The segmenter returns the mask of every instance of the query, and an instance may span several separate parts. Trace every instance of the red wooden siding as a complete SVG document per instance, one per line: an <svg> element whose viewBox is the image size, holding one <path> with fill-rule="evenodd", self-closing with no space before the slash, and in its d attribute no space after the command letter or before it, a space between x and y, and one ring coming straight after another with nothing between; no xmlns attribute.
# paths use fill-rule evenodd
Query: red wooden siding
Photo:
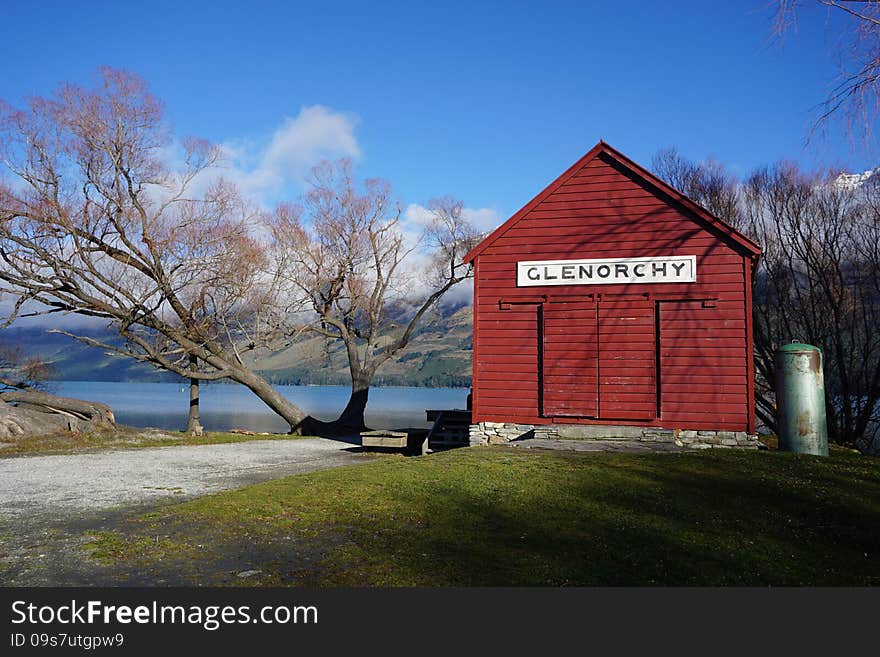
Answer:
<svg viewBox="0 0 880 657"><path fill-rule="evenodd" d="M737 425L744 431L748 413L747 378L744 349L745 324L742 305L733 313L721 304L714 308L704 308L701 301L659 302L661 380L663 387L661 399L663 417L686 422L696 414L712 413L716 422L728 426Z"/></svg>
<svg viewBox="0 0 880 657"><path fill-rule="evenodd" d="M599 373L600 385L600 418L610 420L631 419L654 420L657 416L655 311L654 302L645 299L637 301L625 300L602 301L599 305L600 343Z"/></svg>
<svg viewBox="0 0 880 657"><path fill-rule="evenodd" d="M638 424L671 428L753 431L751 341L748 292L755 248L722 224L712 225L634 166L624 166L611 148L603 146L579 168L570 170L472 252L476 267L474 327L474 420L539 424L557 422ZM696 255L697 283L516 287L516 261L660 256Z"/></svg>
<svg viewBox="0 0 880 657"><path fill-rule="evenodd" d="M568 417L614 419L655 419L657 414L655 314L653 301L620 301L604 302L546 304L542 306L543 324L540 391L542 395L540 407L542 416L549 418Z"/></svg>
<svg viewBox="0 0 880 657"><path fill-rule="evenodd" d="M539 365L538 334L538 313L535 305L515 305L506 311L500 311L496 302L495 307L481 308L474 311L479 323L475 330L475 349L478 340L485 345L485 356L475 363L473 402L474 410L479 406L496 416L500 414L509 417L538 417L538 369ZM494 335L485 335L495 331Z"/></svg>
<svg viewBox="0 0 880 657"><path fill-rule="evenodd" d="M599 328L597 303L573 303L569 304L551 304L543 308L542 373L541 389L543 415L550 417L597 417L599 413Z"/></svg>

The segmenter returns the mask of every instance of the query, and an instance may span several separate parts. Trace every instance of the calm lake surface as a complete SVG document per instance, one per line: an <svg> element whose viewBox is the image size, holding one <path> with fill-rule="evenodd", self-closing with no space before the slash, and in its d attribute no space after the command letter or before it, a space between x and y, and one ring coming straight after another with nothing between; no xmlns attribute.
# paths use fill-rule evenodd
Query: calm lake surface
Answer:
<svg viewBox="0 0 880 657"><path fill-rule="evenodd" d="M170 383L134 383L71 381L51 383L51 391L58 395L105 403L111 407L119 423L139 427L152 427L171 430L185 430L188 409L189 391L186 385ZM365 421L371 428L384 429L407 427L429 427L425 417L425 409L462 409L466 407L467 388L432 388L389 387L370 389ZM258 432L286 432L290 427L246 388L239 385L202 383L200 394L200 412L202 425L208 430L219 431L242 428ZM314 417L324 420L335 419L348 401L350 390L347 386L275 386L280 393Z"/></svg>

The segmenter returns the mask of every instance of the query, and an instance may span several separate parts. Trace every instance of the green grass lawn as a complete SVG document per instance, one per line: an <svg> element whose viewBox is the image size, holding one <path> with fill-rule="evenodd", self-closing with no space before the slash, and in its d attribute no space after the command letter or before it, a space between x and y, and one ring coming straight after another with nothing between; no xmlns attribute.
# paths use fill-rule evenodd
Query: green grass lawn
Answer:
<svg viewBox="0 0 880 657"><path fill-rule="evenodd" d="M837 450L826 459L782 453L726 450L665 454L551 453L488 447L457 450L419 458L390 458L366 464L285 478L168 507L130 521L123 530L93 537L93 557L132 573L178 572L191 584L352 586L546 585L880 585L880 460ZM234 576L240 570L259 570L261 574L243 581Z"/></svg>
<svg viewBox="0 0 880 657"><path fill-rule="evenodd" d="M221 432L206 432L201 436L191 436L185 432L173 431L146 431L128 427L118 426L114 429L84 434L65 433L49 436L13 438L9 443L0 443L0 457L18 455L71 453L99 449L127 449L187 445L201 445L242 442L256 440L281 440L301 438L302 436L283 434L248 434Z"/></svg>

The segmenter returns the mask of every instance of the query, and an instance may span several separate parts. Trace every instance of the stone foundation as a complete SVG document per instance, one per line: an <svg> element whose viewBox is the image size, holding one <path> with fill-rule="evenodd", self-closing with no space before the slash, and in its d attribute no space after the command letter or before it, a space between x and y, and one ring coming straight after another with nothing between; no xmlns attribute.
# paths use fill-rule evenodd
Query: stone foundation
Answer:
<svg viewBox="0 0 880 657"><path fill-rule="evenodd" d="M537 438L554 440L565 439L626 440L637 440L643 442L665 442L692 449L727 448L758 449L761 444L756 435L744 432L665 429L661 428L605 425L580 425L570 424L538 425L491 422L481 422L470 426L469 445L502 444L519 439Z"/></svg>

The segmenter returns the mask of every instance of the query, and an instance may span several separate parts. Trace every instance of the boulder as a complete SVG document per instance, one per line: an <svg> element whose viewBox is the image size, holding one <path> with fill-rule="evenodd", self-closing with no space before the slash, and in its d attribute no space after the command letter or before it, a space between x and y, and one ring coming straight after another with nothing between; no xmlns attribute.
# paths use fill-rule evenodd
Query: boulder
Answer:
<svg viewBox="0 0 880 657"><path fill-rule="evenodd" d="M89 432L96 429L115 426L115 419L109 406L105 404L57 396L46 392L31 390L12 390L0 394L0 439L48 435L65 431L77 433Z"/></svg>

